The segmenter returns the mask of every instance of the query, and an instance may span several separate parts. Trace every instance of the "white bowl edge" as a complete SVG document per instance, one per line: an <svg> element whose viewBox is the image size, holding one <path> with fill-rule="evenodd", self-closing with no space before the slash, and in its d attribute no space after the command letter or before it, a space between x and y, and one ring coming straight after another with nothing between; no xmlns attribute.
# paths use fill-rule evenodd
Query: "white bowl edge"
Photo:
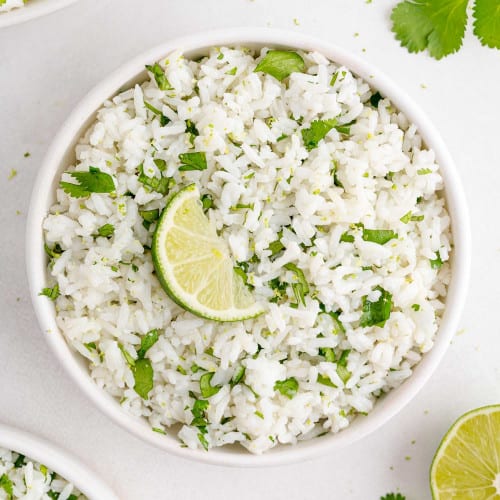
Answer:
<svg viewBox="0 0 500 500"><path fill-rule="evenodd" d="M60 448L40 438L16 428L0 424L0 447L23 454L26 458L37 462L43 464L58 474L63 478L70 482L91 500L118 500L118 496L92 471Z"/></svg>
<svg viewBox="0 0 500 500"><path fill-rule="evenodd" d="M237 28L196 34L172 40L143 53L118 69L89 92L69 116L50 146L36 180L31 200L27 224L26 245L27 270L32 300L40 324L54 353L78 385L97 407L117 423L142 439L175 455L212 464L231 466L266 466L297 462L350 444L377 429L403 408L418 392L436 369L457 329L461 311L464 305L469 282L471 245L470 227L465 197L461 183L452 159L436 129L416 104L387 77L374 67L343 49L309 36L285 31L262 28ZM416 125L427 146L434 150L443 175L448 209L451 216L454 246L452 257L452 277L446 300L446 308L434 346L414 369L414 373L401 386L382 398L367 417L359 417L347 428L339 433L289 446L277 447L260 456L251 455L243 449L237 452L232 449L214 449L207 452L181 448L176 438L154 434L145 422L124 412L113 398L98 388L88 375L80 356L72 352L56 326L53 303L37 294L46 283L46 262L43 247L42 222L53 200L57 176L62 171L63 159L73 146L75 140L105 99L113 95L128 82L133 81L144 70L144 64L158 60L175 50L186 52L199 52L205 48L222 45L267 46L316 50L331 60L345 65L390 99Z"/></svg>

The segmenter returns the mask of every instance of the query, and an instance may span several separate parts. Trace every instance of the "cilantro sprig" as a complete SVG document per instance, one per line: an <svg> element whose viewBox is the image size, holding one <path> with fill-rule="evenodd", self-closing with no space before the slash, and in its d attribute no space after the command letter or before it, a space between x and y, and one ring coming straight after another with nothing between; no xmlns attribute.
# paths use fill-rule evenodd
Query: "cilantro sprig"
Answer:
<svg viewBox="0 0 500 500"><path fill-rule="evenodd" d="M433 58L440 59L458 51L462 45L467 23L467 6L470 0L404 0L393 9L391 17L393 24L392 29L398 41L411 52L420 52L426 49ZM483 46L500 49L500 6L497 0L476 0L472 12L474 29L473 30Z"/></svg>
<svg viewBox="0 0 500 500"><path fill-rule="evenodd" d="M76 198L81 198L89 196L92 193L111 193L115 191L115 185L112 176L106 173L100 171L100 169L96 167L90 166L88 172L77 171L69 172L65 172L68 174L78 182L78 184L61 181L58 185L69 195Z"/></svg>

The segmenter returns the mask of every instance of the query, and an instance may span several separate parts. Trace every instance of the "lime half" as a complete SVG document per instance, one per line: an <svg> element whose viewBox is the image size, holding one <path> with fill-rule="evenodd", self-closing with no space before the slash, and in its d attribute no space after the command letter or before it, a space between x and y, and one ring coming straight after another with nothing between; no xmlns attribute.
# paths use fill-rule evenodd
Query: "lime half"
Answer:
<svg viewBox="0 0 500 500"><path fill-rule="evenodd" d="M234 270L228 246L224 240L218 236L215 228L203 211L198 188L192 183L173 196L163 211L153 237L152 255L157 276L168 295L180 306L196 315L218 321L237 321L254 317L264 312L263 307L257 303L241 277Z"/></svg>
<svg viewBox="0 0 500 500"><path fill-rule="evenodd" d="M434 499L445 500L500 500L500 405L493 405L473 410L460 417L449 430L443 439L434 458L431 468L431 488Z"/></svg>

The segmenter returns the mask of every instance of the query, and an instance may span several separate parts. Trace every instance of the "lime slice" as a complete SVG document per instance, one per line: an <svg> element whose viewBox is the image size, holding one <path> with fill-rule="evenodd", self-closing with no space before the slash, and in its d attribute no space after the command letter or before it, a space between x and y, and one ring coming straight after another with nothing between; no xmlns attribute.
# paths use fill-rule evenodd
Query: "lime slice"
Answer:
<svg viewBox="0 0 500 500"><path fill-rule="evenodd" d="M219 321L238 321L258 316L264 312L263 307L257 303L241 277L234 271L229 249L225 241L218 236L215 228L203 211L198 188L192 183L173 196L163 211L153 237L152 256L157 276L168 295L180 306L198 316Z"/></svg>
<svg viewBox="0 0 500 500"><path fill-rule="evenodd" d="M445 500L500 500L500 405L493 405L473 410L460 417L453 425L443 439L434 458L431 468L431 488L434 499Z"/></svg>

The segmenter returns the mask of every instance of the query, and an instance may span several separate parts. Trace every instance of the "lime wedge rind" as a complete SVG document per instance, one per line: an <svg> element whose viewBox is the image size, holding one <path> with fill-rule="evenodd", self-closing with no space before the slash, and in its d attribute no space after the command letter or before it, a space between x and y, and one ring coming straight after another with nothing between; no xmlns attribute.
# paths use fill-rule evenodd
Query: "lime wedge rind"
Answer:
<svg viewBox="0 0 500 500"><path fill-rule="evenodd" d="M181 307L200 317L223 322L239 321L256 317L264 312L264 307L255 301L241 279L234 271L227 244L219 237L202 210L198 188L193 183L177 192L168 202L162 213L153 237L152 250L153 262L158 279L168 296ZM189 244L191 248L183 247L183 234ZM206 306L211 301L217 303L217 308ZM202 234L192 231L197 227ZM187 226L193 219L193 227ZM234 304L244 304L239 308ZM205 302L199 301L200 296ZM187 259L183 258L185 252Z"/></svg>
<svg viewBox="0 0 500 500"><path fill-rule="evenodd" d="M457 419L444 436L433 459L430 470L430 483L433 500L500 500L500 405L489 405L469 411Z"/></svg>

